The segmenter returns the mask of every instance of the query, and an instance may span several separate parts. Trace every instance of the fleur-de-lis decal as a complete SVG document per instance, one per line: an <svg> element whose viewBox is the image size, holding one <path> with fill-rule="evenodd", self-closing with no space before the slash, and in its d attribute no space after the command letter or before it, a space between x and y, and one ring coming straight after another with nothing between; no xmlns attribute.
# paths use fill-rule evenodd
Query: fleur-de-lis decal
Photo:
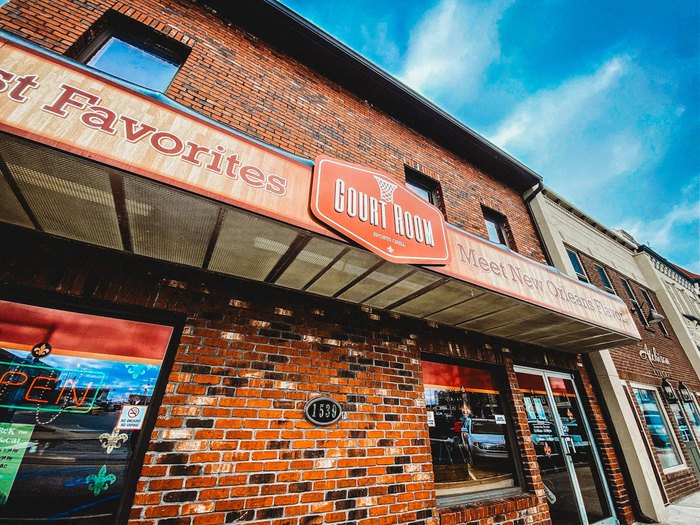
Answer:
<svg viewBox="0 0 700 525"><path fill-rule="evenodd" d="M106 453L109 454L116 448L121 448L122 444L126 442L129 438L128 434L123 433L119 433L118 429L115 428L111 433L103 433L98 437L101 442L101 446L106 449Z"/></svg>
<svg viewBox="0 0 700 525"><path fill-rule="evenodd" d="M37 359L47 356L52 350L52 346L47 342L41 342L33 346L31 353L32 356Z"/></svg>
<svg viewBox="0 0 700 525"><path fill-rule="evenodd" d="M132 377L133 379L137 379L140 376L146 374L146 366L141 364L134 364L128 363L130 364L125 364L127 371Z"/></svg>
<svg viewBox="0 0 700 525"><path fill-rule="evenodd" d="M97 474L88 475L85 479L88 486L88 490L91 490L96 497L102 492L108 489L110 485L116 481L116 476L113 474L107 474L106 465L103 465Z"/></svg>

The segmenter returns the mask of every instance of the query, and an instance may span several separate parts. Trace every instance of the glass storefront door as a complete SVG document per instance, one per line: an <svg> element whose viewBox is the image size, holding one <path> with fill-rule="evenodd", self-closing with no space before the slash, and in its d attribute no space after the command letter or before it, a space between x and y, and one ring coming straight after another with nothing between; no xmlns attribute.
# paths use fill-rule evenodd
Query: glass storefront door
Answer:
<svg viewBox="0 0 700 525"><path fill-rule="evenodd" d="M570 374L557 373L516 366L517 379L524 397L525 408L549 505L553 525L604 525L617 523L609 491L601 475L602 468L575 385Z"/></svg>

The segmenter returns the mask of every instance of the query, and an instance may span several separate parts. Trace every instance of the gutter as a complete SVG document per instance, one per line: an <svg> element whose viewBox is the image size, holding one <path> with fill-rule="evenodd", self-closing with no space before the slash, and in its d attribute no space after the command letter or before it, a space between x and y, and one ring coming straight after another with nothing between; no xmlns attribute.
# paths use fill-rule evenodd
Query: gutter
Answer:
<svg viewBox="0 0 700 525"><path fill-rule="evenodd" d="M234 25L296 60L364 100L372 106L466 160L491 176L522 192L542 179L538 174L510 155L367 59L276 0L240 0L234 3L223 0L201 0L203 5L212 10L227 23Z"/></svg>

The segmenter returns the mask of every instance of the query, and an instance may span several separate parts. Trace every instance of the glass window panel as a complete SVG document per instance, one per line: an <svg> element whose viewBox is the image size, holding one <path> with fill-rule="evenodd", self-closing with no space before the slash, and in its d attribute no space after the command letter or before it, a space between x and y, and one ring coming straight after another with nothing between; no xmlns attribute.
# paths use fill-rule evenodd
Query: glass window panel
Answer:
<svg viewBox="0 0 700 525"><path fill-rule="evenodd" d="M496 243L510 247L509 237L506 226L506 218L497 212L481 207L483 214L489 240Z"/></svg>
<svg viewBox="0 0 700 525"><path fill-rule="evenodd" d="M489 218L485 218L485 222L488 234L490 240L497 243L501 243L501 239L499 233L499 225L493 220Z"/></svg>
<svg viewBox="0 0 700 525"><path fill-rule="evenodd" d="M684 402L683 405L688 416L689 422L692 428L696 438L696 440L700 442L700 414L695 403L691 401L692 402Z"/></svg>
<svg viewBox="0 0 700 525"><path fill-rule="evenodd" d="M653 447L663 468L667 469L681 464L681 459L674 440L672 438L670 429L667 421L661 410L659 401L654 390L650 389L637 388L633 388L634 394L637 401L642 412L644 423L648 430L651 437Z"/></svg>
<svg viewBox="0 0 700 525"><path fill-rule="evenodd" d="M586 274L582 264L579 258L578 254L571 250L567 249L567 253L576 274L578 279L584 282L589 282Z"/></svg>
<svg viewBox="0 0 700 525"><path fill-rule="evenodd" d="M596 266L596 270L602 282L604 289L610 293L615 293L615 291L605 269L597 264Z"/></svg>
<svg viewBox="0 0 700 525"><path fill-rule="evenodd" d="M11 522L72 523L98 525L114 523L117 510L125 492L128 474L140 471L140 465L134 461L134 455L172 332L172 327L0 301L0 452L0 516Z"/></svg>
<svg viewBox="0 0 700 525"><path fill-rule="evenodd" d="M514 463L500 393L495 387L491 373L482 369L423 361L423 373L436 492L438 496L462 494L513 487L516 483Z"/></svg>
<svg viewBox="0 0 700 525"><path fill-rule="evenodd" d="M139 47L113 36L106 42L88 62L90 66L138 85L158 91L165 92L177 72L179 65L160 56L145 47Z"/></svg>
<svg viewBox="0 0 700 525"><path fill-rule="evenodd" d="M688 442L692 441L691 430L687 420L678 403L670 403L670 407L675 421L680 433L681 441L684 442Z"/></svg>
<svg viewBox="0 0 700 525"><path fill-rule="evenodd" d="M409 189L423 199L429 202L433 203L433 195L430 189L424 186L409 179L407 179L406 184Z"/></svg>
<svg viewBox="0 0 700 525"><path fill-rule="evenodd" d="M656 310L655 306L648 291L642 288L642 294L650 312ZM661 331L665 336L669 336L668 331L663 322L663 321L656 323Z"/></svg>

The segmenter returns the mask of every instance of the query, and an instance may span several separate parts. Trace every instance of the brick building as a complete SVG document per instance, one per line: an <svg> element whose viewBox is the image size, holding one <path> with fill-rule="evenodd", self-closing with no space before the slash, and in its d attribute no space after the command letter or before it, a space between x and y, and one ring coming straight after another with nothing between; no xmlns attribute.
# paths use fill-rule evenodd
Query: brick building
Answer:
<svg viewBox="0 0 700 525"><path fill-rule="evenodd" d="M642 514L663 522L666 504L699 489L700 474L698 444L700 437L700 411L696 402L700 386L697 372L698 354L686 331L686 319L675 310L666 288L654 270L655 263L649 257L650 249L639 246L629 234L608 229L549 190L544 190L532 202L534 215L538 221L553 263L563 271L622 298L633 314L642 340L632 344L589 354L595 379L599 384L614 430Z"/></svg>
<svg viewBox="0 0 700 525"><path fill-rule="evenodd" d="M169 524L457 524L632 523L633 511L585 353L636 343L640 336L625 302L549 268L527 205L540 177L380 70L276 2L111 1L63 2L12 0L0 7L0 228L4 248L0 254L0 437L7 452L0 467L0 521Z"/></svg>

